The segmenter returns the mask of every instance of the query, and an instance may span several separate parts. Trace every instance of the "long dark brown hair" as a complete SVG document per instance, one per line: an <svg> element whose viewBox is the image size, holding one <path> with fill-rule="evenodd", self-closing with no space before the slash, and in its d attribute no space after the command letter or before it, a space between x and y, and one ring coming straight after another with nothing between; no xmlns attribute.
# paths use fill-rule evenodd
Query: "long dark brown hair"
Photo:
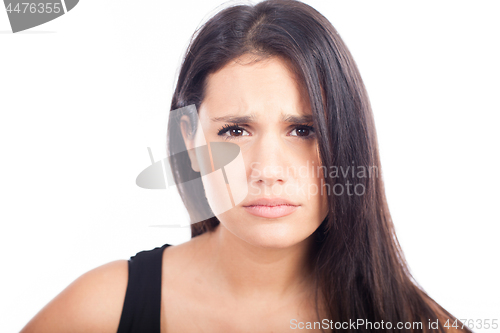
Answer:
<svg viewBox="0 0 500 333"><path fill-rule="evenodd" d="M171 111L194 104L198 110L204 98L207 75L215 72L241 55L252 54L260 58L276 56L289 60L295 73L307 90L314 119L322 165L328 170L333 166L353 166L376 170L378 174L363 177L349 172L341 177L325 177L325 182L332 190L337 183L357 185L364 190L363 195L348 195L347 190L341 195L328 192L329 214L314 234L316 247L313 258L317 294L316 305L320 295L330 319L336 322L347 322L362 319L372 322L391 322L394 326L384 331L399 332L435 331L428 324L439 318L439 331L443 331L443 320L450 319L451 325L455 318L431 299L414 280L409 270L397 239L386 200L381 171L377 139L371 107L365 87L353 58L332 24L316 10L302 2L291 0L270 0L251 5L237 5L221 10L196 31L184 56L171 105ZM202 221L191 225L192 237L212 230L220 223L216 217L202 220L204 216L213 216L200 183L182 183L200 176L191 167L190 161L186 158L169 159L181 197L193 221ZM180 130L178 113L171 112L168 129L168 157L185 150ZM407 323L422 322L422 327L396 327L397 322ZM196 129L196 114L190 112L191 122ZM355 330L360 332L371 331L370 327L362 326ZM349 326L342 331L353 331Z"/></svg>

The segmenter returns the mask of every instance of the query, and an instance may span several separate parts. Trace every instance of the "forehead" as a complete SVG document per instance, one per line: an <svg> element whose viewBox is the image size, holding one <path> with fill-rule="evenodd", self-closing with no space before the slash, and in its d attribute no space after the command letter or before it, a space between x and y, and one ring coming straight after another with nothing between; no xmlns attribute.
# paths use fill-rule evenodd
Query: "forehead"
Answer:
<svg viewBox="0 0 500 333"><path fill-rule="evenodd" d="M205 96L202 105L209 113L220 113L226 110L237 111L237 110L269 114L274 111L298 114L311 114L309 100L304 86L291 69L291 63L283 58L274 56L256 61L256 58L249 55L245 55L232 61L215 73L210 74L207 78Z"/></svg>

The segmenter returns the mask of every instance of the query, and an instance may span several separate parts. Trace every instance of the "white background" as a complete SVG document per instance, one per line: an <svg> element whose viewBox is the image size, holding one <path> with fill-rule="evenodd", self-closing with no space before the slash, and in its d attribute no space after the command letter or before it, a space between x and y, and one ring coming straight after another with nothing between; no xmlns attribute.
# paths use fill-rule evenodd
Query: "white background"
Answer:
<svg viewBox="0 0 500 333"><path fill-rule="evenodd" d="M0 332L18 332L41 308L75 279L86 271L113 260L126 259L137 252L170 243L179 244L190 239L189 228L178 227L187 221L187 215L176 190L146 190L135 186L135 177L150 164L147 147L151 147L156 160L165 157L166 126L172 92L181 58L196 27L212 13L222 1L101 1L83 0L67 14L53 21L21 33L11 34L6 12L0 9L0 227L1 266L0 277ZM500 103L498 98L500 66L498 4L494 1L469 2L323 1L306 1L329 19L345 41L357 63L367 88L375 116L388 201L399 239L415 278L434 299L458 318L500 319L499 280L499 182L498 133ZM175 226L162 228L148 227L158 224Z"/></svg>

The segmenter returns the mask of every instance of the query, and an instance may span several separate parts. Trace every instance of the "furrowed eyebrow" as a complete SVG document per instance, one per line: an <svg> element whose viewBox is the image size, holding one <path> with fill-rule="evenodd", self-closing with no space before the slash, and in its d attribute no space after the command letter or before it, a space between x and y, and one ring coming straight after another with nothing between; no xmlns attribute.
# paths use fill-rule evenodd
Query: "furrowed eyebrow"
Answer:
<svg viewBox="0 0 500 333"><path fill-rule="evenodd" d="M250 116L242 116L230 115L219 117L209 118L214 122L223 122L236 124L243 123L254 123L257 117L253 112ZM309 123L313 122L313 116L311 115L296 116L292 115L287 115L281 114L281 121L286 123L297 124Z"/></svg>
<svg viewBox="0 0 500 333"><path fill-rule="evenodd" d="M243 116L229 115L221 117L209 118L214 122L224 122L237 124L240 123L250 123L254 122L256 118L255 114L251 114L250 116Z"/></svg>
<svg viewBox="0 0 500 333"><path fill-rule="evenodd" d="M289 116L283 116L281 121L294 124L313 123L313 116L311 115L296 116L288 115Z"/></svg>

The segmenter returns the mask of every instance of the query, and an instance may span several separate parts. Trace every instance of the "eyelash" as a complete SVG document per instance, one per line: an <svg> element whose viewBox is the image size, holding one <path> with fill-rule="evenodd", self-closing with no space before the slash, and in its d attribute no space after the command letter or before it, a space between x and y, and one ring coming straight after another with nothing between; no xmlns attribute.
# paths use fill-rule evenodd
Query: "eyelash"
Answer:
<svg viewBox="0 0 500 333"><path fill-rule="evenodd" d="M217 135L222 137L226 140L232 140L238 138L242 136L231 136L223 135L226 133L231 130L235 130L236 129L241 130L245 130L244 125L236 124L232 125L226 124L225 125L221 127L218 131ZM306 129L313 133L311 135L311 132L308 136L304 137L300 136L295 136L298 138L302 140L309 140L314 138L315 131L313 126L307 125L303 124L305 125L298 125L294 127L292 131L294 130L301 129Z"/></svg>

